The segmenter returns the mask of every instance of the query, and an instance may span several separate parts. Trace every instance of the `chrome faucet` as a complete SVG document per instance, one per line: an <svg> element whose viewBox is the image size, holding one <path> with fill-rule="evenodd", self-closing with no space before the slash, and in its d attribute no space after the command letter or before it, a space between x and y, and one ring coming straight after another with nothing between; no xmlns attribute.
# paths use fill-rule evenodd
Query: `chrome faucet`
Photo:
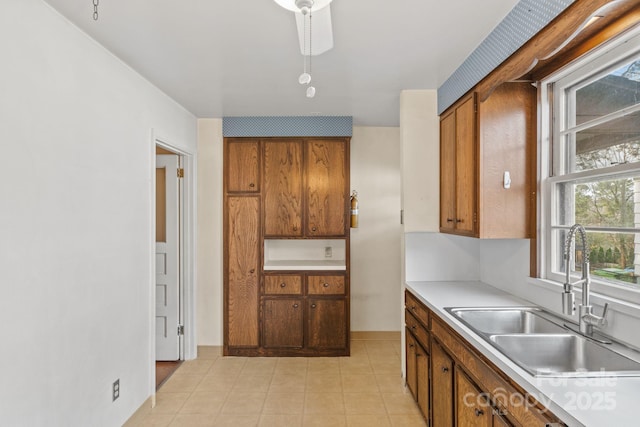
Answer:
<svg viewBox="0 0 640 427"><path fill-rule="evenodd" d="M587 243L586 231L582 225L578 224L574 224L570 229L566 238L564 251L566 279L564 285L564 291L562 294L562 303L563 313L567 315L573 315L575 312L575 295L573 291L573 286L582 285L582 302L579 306L579 323L577 332L588 337L593 338L594 326L601 327L606 326L607 322L606 317L609 303L605 303L602 316L598 316L593 313L593 307L590 303L590 285L591 281L589 269L590 264ZM573 251L572 246L576 232L580 234L583 249L582 264L582 278L575 283L571 283L570 278L570 268Z"/></svg>

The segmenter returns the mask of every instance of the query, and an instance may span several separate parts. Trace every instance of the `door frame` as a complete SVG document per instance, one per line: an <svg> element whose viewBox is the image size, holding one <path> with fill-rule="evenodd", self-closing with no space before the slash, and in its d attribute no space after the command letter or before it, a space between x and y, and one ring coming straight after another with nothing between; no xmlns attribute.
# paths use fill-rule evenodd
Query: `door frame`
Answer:
<svg viewBox="0 0 640 427"><path fill-rule="evenodd" d="M152 406L155 406L155 365L156 361L155 318L156 289L155 264L155 236L156 218L155 214L156 198L156 147L160 147L178 155L181 166L184 170L181 201L179 208L181 218L179 246L180 254L179 264L180 270L180 287L179 291L180 307L180 320L184 327L184 335L180 337L180 360L189 360L197 357L195 298L196 254L196 169L195 154L182 148L156 130L152 128L149 148L150 172L149 252L149 289L150 293L149 308L149 386L152 399Z"/></svg>

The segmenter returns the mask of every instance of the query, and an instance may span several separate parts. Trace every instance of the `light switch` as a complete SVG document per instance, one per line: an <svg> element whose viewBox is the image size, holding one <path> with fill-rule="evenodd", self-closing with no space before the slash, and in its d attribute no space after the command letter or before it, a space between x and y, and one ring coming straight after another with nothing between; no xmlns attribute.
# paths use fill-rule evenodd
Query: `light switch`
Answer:
<svg viewBox="0 0 640 427"><path fill-rule="evenodd" d="M503 183L504 189L509 189L511 185L510 171L506 171L504 172Z"/></svg>

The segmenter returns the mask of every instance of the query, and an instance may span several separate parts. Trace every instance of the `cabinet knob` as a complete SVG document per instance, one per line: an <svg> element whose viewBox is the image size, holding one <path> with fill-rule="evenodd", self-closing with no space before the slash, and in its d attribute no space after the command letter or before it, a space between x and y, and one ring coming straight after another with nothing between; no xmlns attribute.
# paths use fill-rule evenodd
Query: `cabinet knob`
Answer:
<svg viewBox="0 0 640 427"><path fill-rule="evenodd" d="M293 231L297 231L298 227L297 229L297 226L294 226L293 229Z"/></svg>
<svg viewBox="0 0 640 427"><path fill-rule="evenodd" d="M312 227L312 229L310 229L314 232L318 230L317 229L316 227Z"/></svg>
<svg viewBox="0 0 640 427"><path fill-rule="evenodd" d="M461 219L456 219L456 223L461 223L464 221Z"/></svg>
<svg viewBox="0 0 640 427"><path fill-rule="evenodd" d="M441 369L443 373L445 373L449 371L449 368L444 366L441 368Z"/></svg>
<svg viewBox="0 0 640 427"><path fill-rule="evenodd" d="M255 184L254 183L250 183L249 186L250 188L254 188L255 186Z"/></svg>
<svg viewBox="0 0 640 427"><path fill-rule="evenodd" d="M298 308L299 304L295 303L293 306L293 308Z"/></svg>
<svg viewBox="0 0 640 427"><path fill-rule="evenodd" d="M280 284L281 289L282 288L285 288L286 286L286 282L285 284L284 282Z"/></svg>
<svg viewBox="0 0 640 427"><path fill-rule="evenodd" d="M311 304L311 308L316 308L316 304Z"/></svg>
<svg viewBox="0 0 640 427"><path fill-rule="evenodd" d="M412 348L414 347L414 344L409 344L409 347Z"/></svg>
<svg viewBox="0 0 640 427"><path fill-rule="evenodd" d="M255 269L252 269L248 272L252 274L255 273Z"/></svg>
<svg viewBox="0 0 640 427"><path fill-rule="evenodd" d="M475 415L479 417L483 415L484 415L484 411L480 409L476 408L475 411Z"/></svg>
<svg viewBox="0 0 640 427"><path fill-rule="evenodd" d="M329 283L325 283L324 282L323 287L328 288L330 286Z"/></svg>
<svg viewBox="0 0 640 427"><path fill-rule="evenodd" d="M412 330L416 330L417 326L416 324L413 324L411 327Z"/></svg>
<svg viewBox="0 0 640 427"><path fill-rule="evenodd" d="M412 308L411 309L412 311L416 311L417 309L418 308L414 305L410 307Z"/></svg>

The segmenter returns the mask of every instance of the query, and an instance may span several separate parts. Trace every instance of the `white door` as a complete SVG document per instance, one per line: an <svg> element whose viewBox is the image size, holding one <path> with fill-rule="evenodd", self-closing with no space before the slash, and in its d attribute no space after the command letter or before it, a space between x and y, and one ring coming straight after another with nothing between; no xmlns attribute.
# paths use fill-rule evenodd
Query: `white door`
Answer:
<svg viewBox="0 0 640 427"><path fill-rule="evenodd" d="M179 225L179 200L178 155L156 155L156 162L156 360L166 361L179 359Z"/></svg>

